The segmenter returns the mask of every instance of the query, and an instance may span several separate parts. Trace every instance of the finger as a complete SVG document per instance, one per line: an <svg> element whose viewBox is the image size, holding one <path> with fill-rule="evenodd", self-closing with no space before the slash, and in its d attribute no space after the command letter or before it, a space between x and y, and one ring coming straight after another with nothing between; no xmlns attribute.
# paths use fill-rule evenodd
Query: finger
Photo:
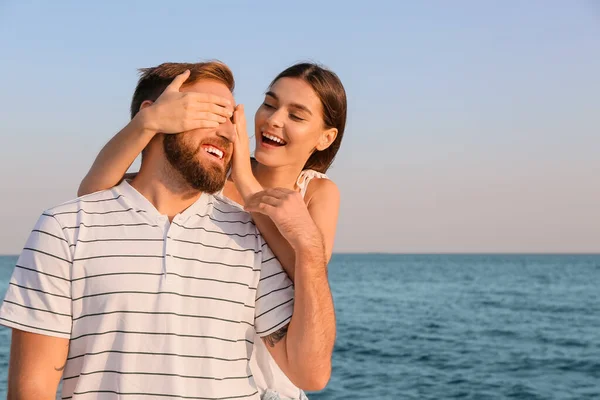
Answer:
<svg viewBox="0 0 600 400"><path fill-rule="evenodd" d="M231 118L233 116L233 112L230 108L217 105L218 104L210 103L199 103L199 108L205 111L208 111L217 114L221 115L227 118Z"/></svg>
<svg viewBox="0 0 600 400"><path fill-rule="evenodd" d="M220 115L228 119L232 117L233 113L230 108L224 107L218 105L213 103L197 102L194 101L189 107L189 110L196 112L209 112Z"/></svg>
<svg viewBox="0 0 600 400"><path fill-rule="evenodd" d="M260 204L266 204L274 207L278 207L282 204L281 200L275 197L271 196L267 194L263 194L259 197L252 198L246 203L246 207L249 207L253 208L260 207Z"/></svg>
<svg viewBox="0 0 600 400"><path fill-rule="evenodd" d="M265 189L264 194L278 199L282 199L288 195L295 193L295 191L290 189L281 188L275 187L277 188L273 188Z"/></svg>
<svg viewBox="0 0 600 400"><path fill-rule="evenodd" d="M246 129L246 122L243 104L239 104L236 108L235 114L236 114L235 124L239 126L245 133Z"/></svg>
<svg viewBox="0 0 600 400"><path fill-rule="evenodd" d="M248 207L243 208L248 212L259 213L267 216L270 217L276 212L277 208L271 205L263 203L260 203L259 205Z"/></svg>
<svg viewBox="0 0 600 400"><path fill-rule="evenodd" d="M187 80L190 75L190 70L187 70L182 73L176 76L173 80L167 87L164 91L179 91L184 82Z"/></svg>
<svg viewBox="0 0 600 400"><path fill-rule="evenodd" d="M268 195L267 192L267 190L263 190L263 191L258 192L249 197L245 202L245 205L251 205L260 203L260 202L263 197Z"/></svg>
<svg viewBox="0 0 600 400"><path fill-rule="evenodd" d="M193 120L184 122L183 127L183 132L191 131L197 129L216 128L218 127L220 123L216 121L207 120L201 119L203 120Z"/></svg>
<svg viewBox="0 0 600 400"><path fill-rule="evenodd" d="M257 202L264 194L265 193L264 190L263 191L257 192L250 196L245 202L247 204L249 204Z"/></svg>
<svg viewBox="0 0 600 400"><path fill-rule="evenodd" d="M236 105L234 108L232 119L232 123L235 125L237 125L237 123L239 116L238 111L239 105Z"/></svg>
<svg viewBox="0 0 600 400"><path fill-rule="evenodd" d="M238 139L244 143L248 143L248 138L249 140L247 129L246 122L243 105L238 105L234 113L234 121L233 121L237 136Z"/></svg>
<svg viewBox="0 0 600 400"><path fill-rule="evenodd" d="M216 121L206 120L198 120L198 128L214 128L218 127L220 123Z"/></svg>
<svg viewBox="0 0 600 400"><path fill-rule="evenodd" d="M196 112L191 115L190 118L194 120L200 120L215 121L221 123L225 123L227 120L227 118L221 115L209 112Z"/></svg>
<svg viewBox="0 0 600 400"><path fill-rule="evenodd" d="M239 144L243 145L243 143L240 139L241 131L237 123L239 116L238 111L239 105L237 105L234 109L233 115L231 119L233 126L235 134L234 139L234 143L237 148Z"/></svg>
<svg viewBox="0 0 600 400"><path fill-rule="evenodd" d="M242 116L240 114L240 106L242 105L236 105L236 107L234 109L232 121L234 125L238 128L240 127L240 118L242 118ZM240 129L236 129L239 131L240 131Z"/></svg>
<svg viewBox="0 0 600 400"><path fill-rule="evenodd" d="M201 103L212 103L227 108L231 111L233 111L233 106L230 100L226 98L208 93L187 92L187 94L190 98L196 102Z"/></svg>

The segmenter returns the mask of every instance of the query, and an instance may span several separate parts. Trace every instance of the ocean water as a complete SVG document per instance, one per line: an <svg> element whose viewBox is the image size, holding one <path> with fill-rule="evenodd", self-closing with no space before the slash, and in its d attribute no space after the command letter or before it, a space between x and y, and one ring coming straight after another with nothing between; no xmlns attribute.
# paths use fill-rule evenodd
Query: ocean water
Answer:
<svg viewBox="0 0 600 400"><path fill-rule="evenodd" d="M333 377L323 392L309 394L310 400L383 399L600 399L600 255L341 255L335 255L330 266L330 279L335 301L338 329L333 365ZM8 328L0 328L0 399L5 397L10 336ZM0 257L0 293L3 297L16 257Z"/></svg>

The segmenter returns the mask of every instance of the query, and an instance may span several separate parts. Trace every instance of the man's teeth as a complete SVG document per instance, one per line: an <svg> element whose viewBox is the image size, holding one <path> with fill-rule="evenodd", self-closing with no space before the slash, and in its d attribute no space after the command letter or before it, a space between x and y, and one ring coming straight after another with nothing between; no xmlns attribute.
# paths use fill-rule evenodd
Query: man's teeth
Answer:
<svg viewBox="0 0 600 400"><path fill-rule="evenodd" d="M275 136L269 134L263 133L263 136L273 141L283 145L286 143L281 139Z"/></svg>
<svg viewBox="0 0 600 400"><path fill-rule="evenodd" d="M223 158L224 152L216 148L212 147L205 147L205 151L206 151L209 153L215 154L219 159Z"/></svg>

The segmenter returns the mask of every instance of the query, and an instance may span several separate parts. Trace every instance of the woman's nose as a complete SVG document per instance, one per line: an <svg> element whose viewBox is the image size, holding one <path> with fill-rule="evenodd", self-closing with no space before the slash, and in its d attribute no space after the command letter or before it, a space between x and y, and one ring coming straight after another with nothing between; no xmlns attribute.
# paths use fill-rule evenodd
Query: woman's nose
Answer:
<svg viewBox="0 0 600 400"><path fill-rule="evenodd" d="M283 110L281 109L277 109L268 117L266 121L269 126L277 128L282 128L283 126Z"/></svg>

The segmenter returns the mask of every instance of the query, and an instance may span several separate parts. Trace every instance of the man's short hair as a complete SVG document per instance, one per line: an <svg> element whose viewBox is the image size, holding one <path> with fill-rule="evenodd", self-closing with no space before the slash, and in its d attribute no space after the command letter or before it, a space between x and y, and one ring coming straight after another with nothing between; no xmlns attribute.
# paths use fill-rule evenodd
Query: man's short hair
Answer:
<svg viewBox="0 0 600 400"><path fill-rule="evenodd" d="M155 67L147 68L143 68L139 70L141 75L134 93L131 104L131 119L139 112L142 103L147 100L155 102L165 89L172 81L176 76L190 69L190 75L184 84L190 84L202 79L206 79L215 80L224 84L233 92L235 84L234 78L232 73L228 66L217 60L205 62L195 63L164 63Z"/></svg>

